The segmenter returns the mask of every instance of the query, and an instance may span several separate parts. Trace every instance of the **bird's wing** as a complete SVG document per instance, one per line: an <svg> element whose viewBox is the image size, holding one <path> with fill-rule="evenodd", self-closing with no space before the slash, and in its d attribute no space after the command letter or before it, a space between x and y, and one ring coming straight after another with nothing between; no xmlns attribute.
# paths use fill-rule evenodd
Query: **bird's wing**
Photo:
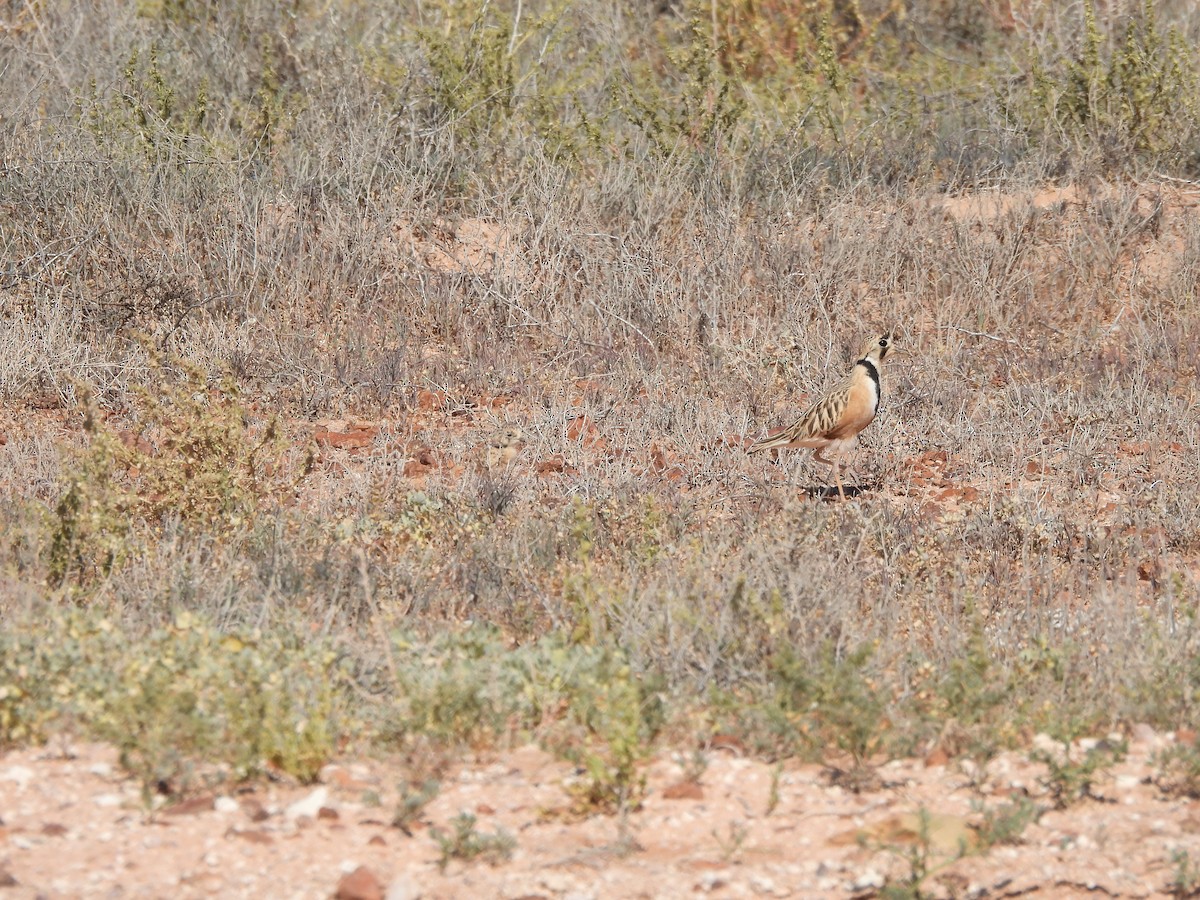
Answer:
<svg viewBox="0 0 1200 900"><path fill-rule="evenodd" d="M824 394L794 423L784 430L755 442L747 449L750 453L789 446L818 446L824 442L826 434L836 428L846 408L853 376L852 372Z"/></svg>

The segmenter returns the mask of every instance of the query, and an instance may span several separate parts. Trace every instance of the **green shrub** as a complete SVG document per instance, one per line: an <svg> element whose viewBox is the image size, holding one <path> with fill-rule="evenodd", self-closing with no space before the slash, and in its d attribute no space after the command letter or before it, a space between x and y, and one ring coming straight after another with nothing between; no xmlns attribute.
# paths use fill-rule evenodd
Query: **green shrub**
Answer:
<svg viewBox="0 0 1200 900"><path fill-rule="evenodd" d="M0 633L0 746L37 742L63 730L113 742L120 750L122 764L141 781L148 795L155 790L187 791L201 772L240 779L271 770L309 781L330 757L349 719L343 715L350 680L331 649L305 635L280 631L269 633L222 633L184 612L169 628L136 634L93 612L54 613L49 619Z"/></svg>
<svg viewBox="0 0 1200 900"><path fill-rule="evenodd" d="M1191 144L1197 130L1197 55L1174 26L1163 34L1153 0L1146 0L1141 10L1126 18L1123 29L1106 32L1100 27L1093 2L1087 0L1082 8L1078 42L1058 56L1032 62L1023 83L1029 88L1031 105L1011 107L1032 134L1049 136L1057 131L1070 136L1074 141L1099 147L1107 159L1117 161L1122 154L1141 153L1194 160L1195 150Z"/></svg>
<svg viewBox="0 0 1200 900"><path fill-rule="evenodd" d="M296 481L287 477L279 461L284 446L275 418L253 427L235 384L227 375L214 390L199 367L180 361L184 377L176 383L157 355L152 356L151 374L157 379L151 385L133 389L141 407L136 429L122 432L88 399L83 425L90 442L66 461L64 478L65 488L56 507L48 549L48 571L51 584L84 583L117 569L170 519L220 537L245 526L268 500L281 500Z"/></svg>
<svg viewBox="0 0 1200 900"><path fill-rule="evenodd" d="M516 846L516 839L502 828L492 833L480 831L475 827L478 819L471 813L462 813L451 821L452 830L448 832L436 827L430 830L430 834L438 845L441 852L439 867L443 872L451 860L471 861L482 860L494 866L510 859Z"/></svg>

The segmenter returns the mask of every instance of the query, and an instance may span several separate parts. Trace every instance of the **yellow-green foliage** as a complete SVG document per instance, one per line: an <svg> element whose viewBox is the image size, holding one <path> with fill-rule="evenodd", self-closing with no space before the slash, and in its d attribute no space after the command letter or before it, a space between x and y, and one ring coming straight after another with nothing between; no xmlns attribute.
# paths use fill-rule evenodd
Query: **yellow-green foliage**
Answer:
<svg viewBox="0 0 1200 900"><path fill-rule="evenodd" d="M619 650L575 645L554 634L526 646L510 648L493 629L478 627L460 634L443 635L426 642L398 636L393 661L395 702L386 714L385 733L402 745L413 738L447 745L492 743L504 735L543 738L582 764L587 774L577 794L580 805L590 811L610 811L639 802L643 786L638 768L655 734L663 726L663 712L652 679L637 677Z"/></svg>
<svg viewBox="0 0 1200 900"><path fill-rule="evenodd" d="M433 827L430 833L442 852L438 867L444 871L451 860L456 859L466 862L482 860L494 865L509 860L516 846L516 839L503 828L491 833L476 830L477 818L472 814L463 812L451 821L452 831L448 832Z"/></svg>
<svg viewBox="0 0 1200 900"><path fill-rule="evenodd" d="M1153 0L1146 0L1141 11L1125 20L1123 28L1107 32L1100 27L1092 0L1083 4L1080 43L1055 61L1034 63L1030 76L1035 108L1022 114L1034 131L1049 123L1097 141L1109 152L1127 150L1157 152L1170 149L1182 132L1196 121L1196 54L1174 26L1162 35Z"/></svg>
<svg viewBox="0 0 1200 900"><path fill-rule="evenodd" d="M202 133L209 105L207 82L202 79L193 91L184 91L188 99L181 98L180 85L160 63L160 46L152 42L147 50L133 47L120 75L120 91L113 95L102 95L95 81L90 84L88 95L78 103L81 122L96 138L109 144L119 151L131 147L140 148L149 160L182 150L187 146L193 150L202 146L196 140Z"/></svg>
<svg viewBox="0 0 1200 900"><path fill-rule="evenodd" d="M555 101L562 102L562 87L540 72L541 62L552 44L565 38L556 30L568 4L556 1L540 12L529 12L518 5L511 15L502 5L464 0L449 0L428 10L439 20L436 25L419 28L416 35L432 76L431 86L436 116L449 122L460 139L473 146L484 146L492 140L520 103L519 90L536 75L542 74L526 93L539 124L545 127ZM538 56L530 55L534 47Z"/></svg>
<svg viewBox="0 0 1200 900"><path fill-rule="evenodd" d="M635 70L635 78L617 90L618 109L644 134L657 154L667 156L680 149L708 150L729 136L737 124L745 108L745 99L737 81L722 70L714 46L697 21L693 21L684 41L663 48L665 74L646 65Z"/></svg>
<svg viewBox="0 0 1200 900"><path fill-rule="evenodd" d="M55 614L35 629L26 627L0 633L0 746L39 741L61 730L109 740L121 749L122 763L149 787L163 782L176 790L187 789L197 762L221 765L225 776L243 778L271 767L308 781L328 759L347 721L342 717L349 681L330 648L305 636L281 631L222 633L184 612L171 627L135 635L97 614L77 611Z"/></svg>
<svg viewBox="0 0 1200 900"><path fill-rule="evenodd" d="M661 725L663 717L659 702L642 679L637 678L625 662L608 657L602 675L574 697L573 711L580 716L592 739L570 754L584 769L584 778L573 789L577 811L584 814L595 812L612 813L635 809L640 805L645 792L645 778L639 767L649 752L650 742Z"/></svg>
<svg viewBox="0 0 1200 900"><path fill-rule="evenodd" d="M244 525L263 502L291 484L277 466L281 445L277 423L273 419L253 428L233 380L226 376L217 388L210 388L201 369L181 361L183 376L178 382L157 357L152 358L152 384L133 389L141 408L136 431L120 432L89 400L84 423L90 442L64 465L65 488L56 509L49 547L48 570L52 585L72 579L81 583L97 575L108 574L142 546L144 538L157 532L169 518L221 536Z"/></svg>

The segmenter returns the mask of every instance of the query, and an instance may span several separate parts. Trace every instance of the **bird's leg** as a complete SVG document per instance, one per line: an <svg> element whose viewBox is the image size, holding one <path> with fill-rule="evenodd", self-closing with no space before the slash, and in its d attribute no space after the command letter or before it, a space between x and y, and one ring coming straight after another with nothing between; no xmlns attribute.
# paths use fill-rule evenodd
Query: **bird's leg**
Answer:
<svg viewBox="0 0 1200 900"><path fill-rule="evenodd" d="M852 455L850 464L846 467L847 471L848 477L853 479L855 483L859 482L860 478L854 465L856 459L856 455Z"/></svg>
<svg viewBox="0 0 1200 900"><path fill-rule="evenodd" d="M823 452L826 448L821 448L813 451L813 459L831 467L840 498L844 502L846 498L840 476L840 457L837 455L832 459L825 456Z"/></svg>

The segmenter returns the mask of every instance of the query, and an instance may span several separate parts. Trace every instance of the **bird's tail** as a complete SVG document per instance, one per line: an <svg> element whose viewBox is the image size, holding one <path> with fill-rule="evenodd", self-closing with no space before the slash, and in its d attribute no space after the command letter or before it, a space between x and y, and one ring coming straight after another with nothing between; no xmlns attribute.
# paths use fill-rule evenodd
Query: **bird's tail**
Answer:
<svg viewBox="0 0 1200 900"><path fill-rule="evenodd" d="M747 448L747 453L754 453L762 451L786 446L792 442L785 428L775 433L769 435L754 442L751 446Z"/></svg>

